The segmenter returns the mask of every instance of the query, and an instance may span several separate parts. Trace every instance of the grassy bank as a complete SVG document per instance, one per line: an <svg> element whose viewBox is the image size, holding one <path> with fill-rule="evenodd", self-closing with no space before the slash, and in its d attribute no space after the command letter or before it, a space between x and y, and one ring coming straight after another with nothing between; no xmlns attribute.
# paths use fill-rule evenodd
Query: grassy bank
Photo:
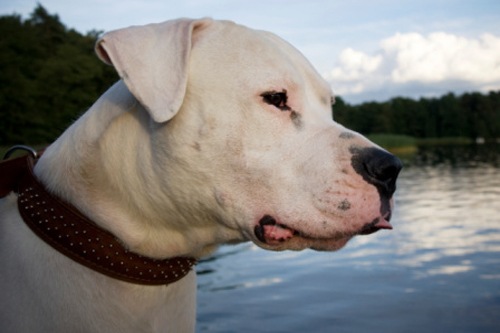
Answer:
<svg viewBox="0 0 500 333"><path fill-rule="evenodd" d="M418 139L410 136L390 134L373 134L367 136L369 139L382 147L394 153L399 154L411 153L417 150L418 146L447 145L456 145L473 144L475 141L469 138L461 137L428 138L424 138Z"/></svg>
<svg viewBox="0 0 500 333"><path fill-rule="evenodd" d="M380 146L394 153L399 154L409 153L413 152L417 150L417 140L411 136L390 134L373 134L366 137Z"/></svg>
<svg viewBox="0 0 500 333"><path fill-rule="evenodd" d="M475 142L472 139L463 137L444 137L442 138L428 138L418 139L416 142L418 146L443 145L455 145L472 144Z"/></svg>

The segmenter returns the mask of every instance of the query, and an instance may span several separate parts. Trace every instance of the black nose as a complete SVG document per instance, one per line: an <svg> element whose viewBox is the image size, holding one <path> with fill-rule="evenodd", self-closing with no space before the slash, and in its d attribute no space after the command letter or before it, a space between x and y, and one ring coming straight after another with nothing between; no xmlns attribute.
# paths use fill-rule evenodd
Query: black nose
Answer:
<svg viewBox="0 0 500 333"><path fill-rule="evenodd" d="M351 147L349 151L353 154L351 160L352 165L356 172L362 176L365 181L375 186L381 194L387 198L391 198L396 189L396 180L399 173L402 168L402 163L397 157L383 150L373 147L362 148L358 147Z"/></svg>

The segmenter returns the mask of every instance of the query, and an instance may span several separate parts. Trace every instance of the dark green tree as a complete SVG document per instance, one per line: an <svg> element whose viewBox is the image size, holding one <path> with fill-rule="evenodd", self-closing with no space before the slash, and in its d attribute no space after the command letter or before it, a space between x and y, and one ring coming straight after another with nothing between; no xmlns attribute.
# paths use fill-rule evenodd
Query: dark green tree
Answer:
<svg viewBox="0 0 500 333"><path fill-rule="evenodd" d="M28 20L23 21L19 15L13 15L0 17L0 145L18 143L47 143L53 140L82 113L111 85L118 79L113 68L100 62L94 54L93 48L100 33L94 30L83 36L75 30L68 29L61 23L58 16L49 14L45 8L38 4Z"/></svg>

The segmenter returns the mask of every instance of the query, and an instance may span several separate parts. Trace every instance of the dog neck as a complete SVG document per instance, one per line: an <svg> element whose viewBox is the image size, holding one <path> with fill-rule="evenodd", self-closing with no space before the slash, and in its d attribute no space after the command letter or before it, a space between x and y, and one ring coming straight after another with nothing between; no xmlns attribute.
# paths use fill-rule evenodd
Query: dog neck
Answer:
<svg viewBox="0 0 500 333"><path fill-rule="evenodd" d="M49 193L37 179L33 172L34 157L28 156L23 158L26 162L22 167L15 190L18 194L18 208L23 219L30 229L48 244L58 251L82 265L115 279L137 284L150 285L164 285L174 283L187 275L196 262L193 258L180 257L158 260L145 257L130 251L125 247L111 234L98 227L72 206Z"/></svg>
<svg viewBox="0 0 500 333"><path fill-rule="evenodd" d="M48 189L66 201L70 202L102 228L113 234L132 251L153 258L164 258L180 256L200 257L211 253L222 240L215 235L228 231L219 232L220 225L215 218L206 214L193 214L194 209L186 213L192 207L182 207L175 200L175 184L167 164L174 161L157 160L160 153L153 150L151 128L163 125L154 124L142 107L130 93L121 80L106 93L46 151L37 164L35 174Z"/></svg>

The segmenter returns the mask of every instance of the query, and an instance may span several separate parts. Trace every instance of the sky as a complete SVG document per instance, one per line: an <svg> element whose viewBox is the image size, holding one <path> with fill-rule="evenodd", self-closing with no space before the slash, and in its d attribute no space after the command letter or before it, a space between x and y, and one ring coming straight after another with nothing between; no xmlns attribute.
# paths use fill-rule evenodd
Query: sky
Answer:
<svg viewBox="0 0 500 333"><path fill-rule="evenodd" d="M94 30L108 31L129 26L160 22L181 17L199 18L204 17L231 20L255 29L271 31L291 43L308 58L316 69L330 84L334 92L349 103L354 104L370 101L385 101L396 96L413 98L428 97L438 97L449 92L460 94L466 92L500 90L500 0L365 0L253 0L249 1L229 0L112 0L104 1L92 0L82 1L60 0L1 0L0 5L0 15L10 15L16 13L27 19L39 1L52 14L56 13L65 25L82 33Z"/></svg>

